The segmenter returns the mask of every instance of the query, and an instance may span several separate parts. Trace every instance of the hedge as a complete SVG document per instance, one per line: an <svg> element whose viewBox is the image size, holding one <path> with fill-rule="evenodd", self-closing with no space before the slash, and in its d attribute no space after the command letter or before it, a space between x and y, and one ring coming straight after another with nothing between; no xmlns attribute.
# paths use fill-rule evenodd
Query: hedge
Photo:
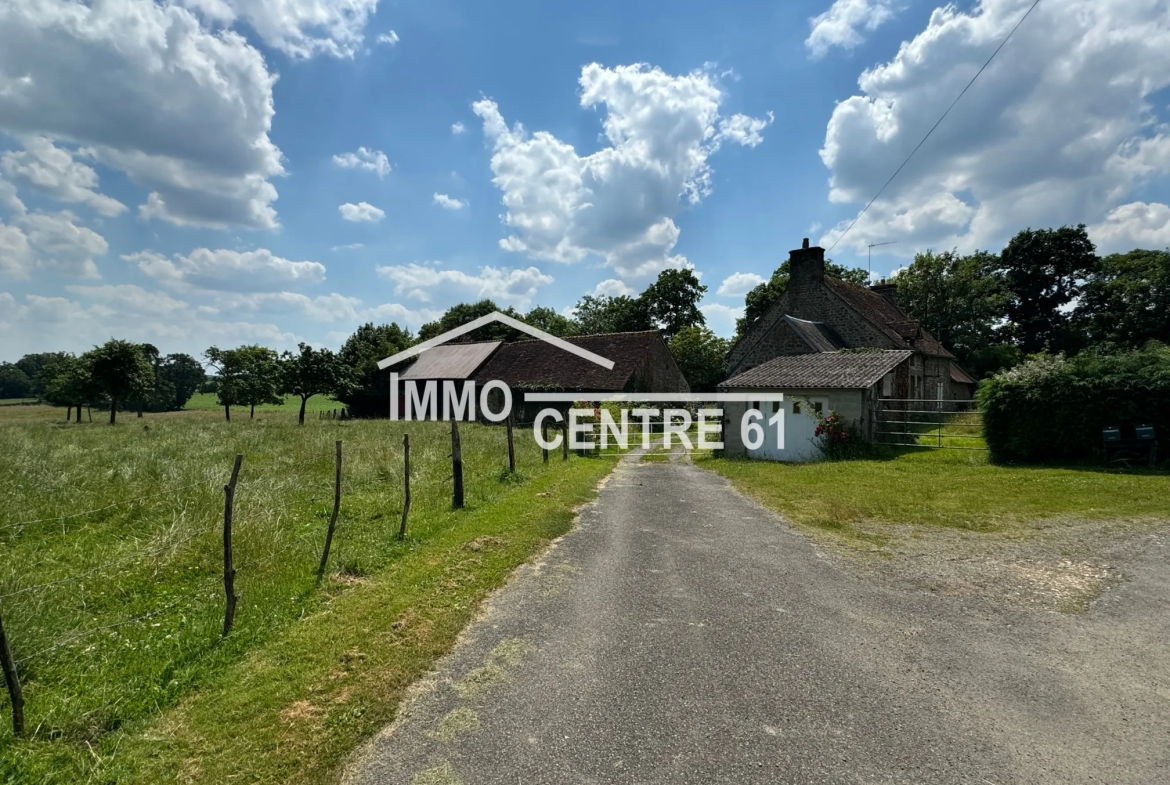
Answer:
<svg viewBox="0 0 1170 785"><path fill-rule="evenodd" d="M1111 425L1129 429L1138 424L1154 424L1160 445L1160 458L1164 461L1170 451L1170 347L1151 342L1144 350L1115 354L1084 353L1068 360L1062 356L1034 356L1018 367L1000 373L981 383L978 399L983 416L984 436L994 461L1035 463L1053 461L1083 461L1101 458L1103 428Z"/></svg>

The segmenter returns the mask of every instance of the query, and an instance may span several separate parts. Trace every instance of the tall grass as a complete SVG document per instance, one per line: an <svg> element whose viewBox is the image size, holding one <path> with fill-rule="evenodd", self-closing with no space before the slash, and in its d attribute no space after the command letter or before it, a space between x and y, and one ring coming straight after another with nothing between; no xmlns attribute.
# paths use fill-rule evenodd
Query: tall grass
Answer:
<svg viewBox="0 0 1170 785"><path fill-rule="evenodd" d="M313 611L347 584L380 570L459 520L450 514L450 440L448 424L310 420L299 428L294 415L276 414L226 423L208 412L125 418L116 426L51 422L60 415L39 407L39 417L0 418L0 550L0 608L24 682L29 731L34 739L83 745L165 708L294 620ZM487 507L515 485L506 479L507 456L504 429L464 424L461 429L468 509ZM223 608L221 527L224 485L236 453L245 455L236 495L234 551L240 601L233 635L220 641ZM326 592L316 585L314 576L332 503L334 439L343 441L343 499ZM402 434L411 436L412 506L406 542L395 541L403 501ZM516 435L518 475L528 478L558 468L559 459L545 468L533 439ZM0 698L0 772L4 767L3 747L12 741L6 698Z"/></svg>

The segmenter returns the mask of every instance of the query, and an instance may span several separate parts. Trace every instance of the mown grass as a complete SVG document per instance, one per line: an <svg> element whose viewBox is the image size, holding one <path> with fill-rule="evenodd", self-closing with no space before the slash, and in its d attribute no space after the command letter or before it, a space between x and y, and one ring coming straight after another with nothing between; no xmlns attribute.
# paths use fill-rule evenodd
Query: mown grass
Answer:
<svg viewBox="0 0 1170 785"><path fill-rule="evenodd" d="M1057 518L1100 520L1128 518L1170 518L1170 473L1154 470L1110 470L1093 467L1027 467L991 465L985 452L888 448L879 459L832 462L786 463L698 457L697 464L726 476L739 489L798 524L824 529L835 533L868 539L876 529L857 530L855 524L910 524L990 532L1026 527L1037 522Z"/></svg>
<svg viewBox="0 0 1170 785"><path fill-rule="evenodd" d="M222 413L223 407L219 404L215 393L195 393L183 408L188 411L214 411ZM332 398L322 395L310 397L306 405L306 411L315 414L336 409L340 412L345 405ZM282 404L263 404L256 407L255 411L259 413L284 412L299 412L300 400L299 396L286 395ZM234 406L232 410L232 417L245 418L249 416L250 408L246 406Z"/></svg>
<svg viewBox="0 0 1170 785"><path fill-rule="evenodd" d="M30 739L12 739L7 698L0 698L0 782L66 783L84 779L100 782L197 782L320 782L350 748L392 716L400 691L450 645L482 597L544 542L568 529L573 507L588 498L612 461L553 458L546 468L531 438L516 438L518 475L507 476L504 429L469 425L461 428L468 509L450 511L449 427L443 424L311 420L301 429L290 414L277 412L225 424L211 412L127 417L116 426L62 423L63 413L43 407L13 407L38 414L0 415L0 595L0 609L23 677ZM234 546L240 602L234 633L222 641L222 487L236 452L246 455L237 493ZM343 441L343 504L328 579L318 587L314 575L332 502L333 441ZM411 433L412 506L406 542L394 540L402 505L402 432ZM60 521L59 517L97 509L94 513Z"/></svg>

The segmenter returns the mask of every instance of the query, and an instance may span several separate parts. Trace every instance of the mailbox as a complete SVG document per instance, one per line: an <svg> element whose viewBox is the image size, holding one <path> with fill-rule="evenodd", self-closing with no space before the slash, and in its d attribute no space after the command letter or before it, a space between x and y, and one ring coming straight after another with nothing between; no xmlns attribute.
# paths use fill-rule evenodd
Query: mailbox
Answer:
<svg viewBox="0 0 1170 785"><path fill-rule="evenodd" d="M1104 443L1119 442L1121 439L1121 433L1120 428L1114 427L1105 427L1102 432Z"/></svg>
<svg viewBox="0 0 1170 785"><path fill-rule="evenodd" d="M1138 440L1155 440L1155 433L1153 425L1138 425L1135 430L1135 435Z"/></svg>

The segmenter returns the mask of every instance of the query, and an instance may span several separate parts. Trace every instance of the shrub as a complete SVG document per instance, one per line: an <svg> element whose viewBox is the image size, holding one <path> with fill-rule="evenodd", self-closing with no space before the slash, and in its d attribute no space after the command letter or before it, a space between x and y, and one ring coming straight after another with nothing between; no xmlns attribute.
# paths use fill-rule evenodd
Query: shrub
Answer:
<svg viewBox="0 0 1170 785"><path fill-rule="evenodd" d="M831 410L826 414L817 411L811 402L805 401L806 411L812 415L816 422L814 437L816 446L827 460L844 460L868 457L873 451L873 444L866 439L864 433L852 423L846 421L839 412Z"/></svg>
<svg viewBox="0 0 1170 785"><path fill-rule="evenodd" d="M1103 427L1110 426L1129 427L1139 424L1153 424L1161 441L1170 439L1170 348L1152 342L1144 350L1113 354L1087 352L1070 359L1060 356L1035 355L1016 368L999 373L981 384L978 398L983 417L984 435L993 460L1003 462L1085 461L1101 456Z"/></svg>

